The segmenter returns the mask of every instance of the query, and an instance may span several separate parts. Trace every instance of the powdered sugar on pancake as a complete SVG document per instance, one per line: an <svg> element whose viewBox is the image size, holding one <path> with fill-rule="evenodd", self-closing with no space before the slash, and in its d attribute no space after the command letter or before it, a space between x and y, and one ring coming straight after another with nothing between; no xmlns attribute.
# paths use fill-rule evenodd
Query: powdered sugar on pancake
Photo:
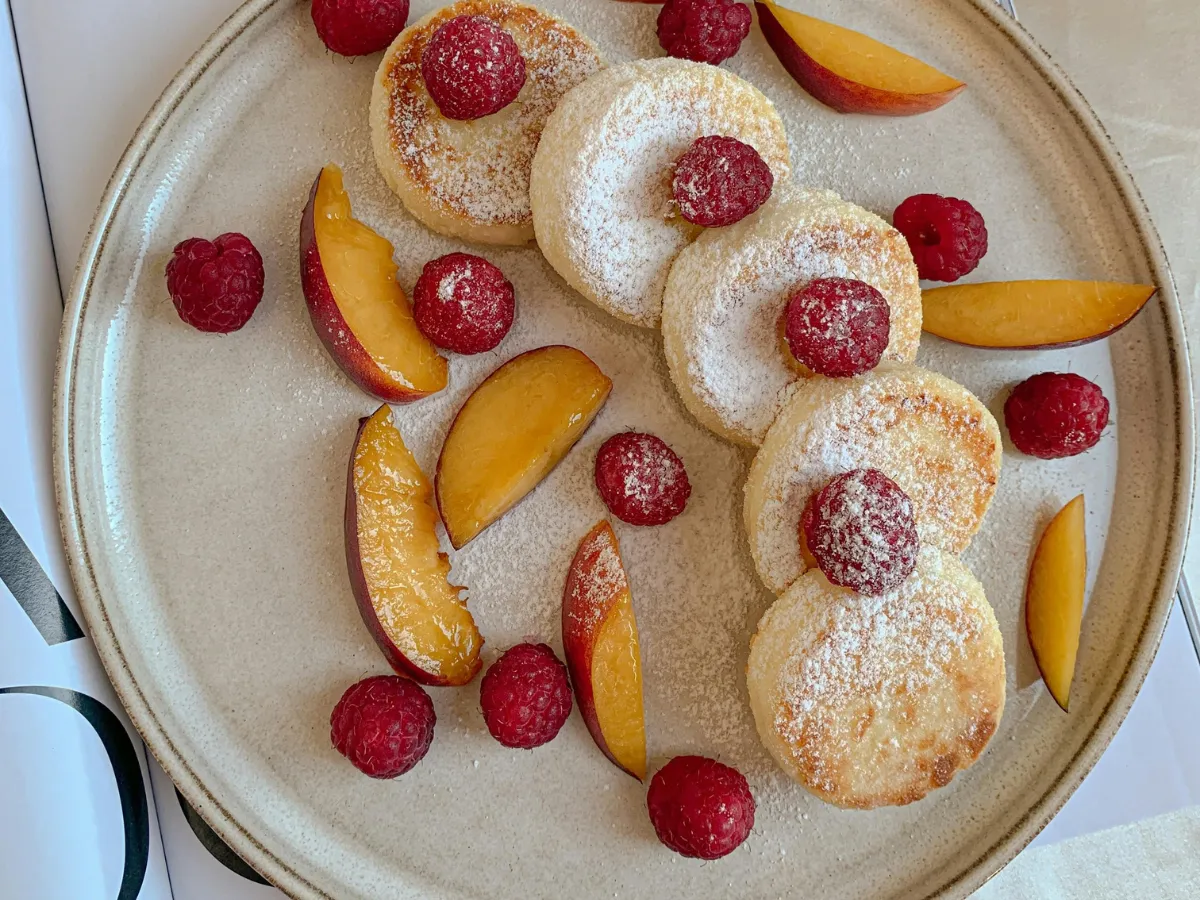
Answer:
<svg viewBox="0 0 1200 900"><path fill-rule="evenodd" d="M604 71L567 95L551 117L535 160L531 187L534 222L539 244L552 265L576 290L620 318L645 326L657 326L668 271L675 256L702 231L682 218L675 207L671 185L675 164L697 138L708 135L732 136L754 147L769 165L778 183L789 174L789 151L782 124L771 103L756 88L724 69L667 58L637 61Z"/></svg>
<svg viewBox="0 0 1200 900"><path fill-rule="evenodd" d="M505 0L462 0L435 12L406 30L389 50L377 79L386 92L387 138L375 141L377 155L383 148L390 161L428 202L452 215L483 224L522 224L530 221L529 194L530 169L544 123L563 95L601 67L599 52L587 38L563 22L535 8ZM515 38L526 64L527 80L516 101L493 115L466 122L451 121L441 114L425 87L419 63L428 40L441 25L459 15L485 15Z"/></svg>
<svg viewBox="0 0 1200 900"><path fill-rule="evenodd" d="M890 306L890 339L883 359L911 361L916 354L921 331L921 294L917 272L904 237L879 217L826 191L787 184L776 187L775 196L759 212L728 228L709 230L679 255L671 269L663 301L664 344L671 373L689 410L706 426L728 438L753 445L760 444L783 403L789 386L803 375L781 337L781 319L790 295L810 280L821 277L853 278L874 286Z"/></svg>
<svg viewBox="0 0 1200 900"><path fill-rule="evenodd" d="M1002 449L998 426L988 409L965 388L940 375L909 364L887 363L855 379L810 378L796 386L754 461L746 487L745 517L748 539L760 575L769 588L780 593L805 570L798 542L799 519L809 498L836 475L857 468L879 468L911 496L920 542L956 553L968 546L993 498L999 478Z"/></svg>
<svg viewBox="0 0 1200 900"><path fill-rule="evenodd" d="M839 805L861 807L910 802L943 785L977 758L998 725L1004 703L1005 673L999 628L977 580L955 559L931 548L922 552L916 572L898 589L870 599L832 586L816 572L803 577L762 618L749 661L750 692L760 734L783 767L809 789Z"/></svg>

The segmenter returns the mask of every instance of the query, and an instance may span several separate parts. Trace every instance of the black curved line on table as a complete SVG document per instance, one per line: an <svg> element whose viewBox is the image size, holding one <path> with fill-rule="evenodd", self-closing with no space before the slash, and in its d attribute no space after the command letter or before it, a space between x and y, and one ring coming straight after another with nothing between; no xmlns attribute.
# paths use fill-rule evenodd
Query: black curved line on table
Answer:
<svg viewBox="0 0 1200 900"><path fill-rule="evenodd" d="M116 781L122 809L125 848L123 874L116 900L136 900L146 876L149 851L149 830L147 796L138 757L133 743L119 719L103 703L88 695L67 688L43 686L13 686L0 689L0 694L21 694L42 696L59 701L78 712L93 728L106 750Z"/></svg>
<svg viewBox="0 0 1200 900"><path fill-rule="evenodd" d="M253 882L265 885L271 884L251 867L220 838L176 789L175 793L184 817L197 838L204 847L217 861L236 874Z"/></svg>
<svg viewBox="0 0 1200 900"><path fill-rule="evenodd" d="M53 645L84 637L81 628L38 562L4 512L0 509L0 579L8 588L47 644Z"/></svg>

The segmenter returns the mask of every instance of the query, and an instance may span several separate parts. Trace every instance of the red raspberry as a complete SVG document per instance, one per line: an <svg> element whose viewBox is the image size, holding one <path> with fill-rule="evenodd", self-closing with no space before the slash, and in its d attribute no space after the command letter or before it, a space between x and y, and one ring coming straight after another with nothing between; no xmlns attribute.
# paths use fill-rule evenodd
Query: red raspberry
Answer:
<svg viewBox="0 0 1200 900"><path fill-rule="evenodd" d="M893 213L893 225L907 238L920 278L951 283L974 270L988 250L988 235L982 215L968 201L934 194L918 194L905 199Z"/></svg>
<svg viewBox="0 0 1200 900"><path fill-rule="evenodd" d="M532 749L548 742L555 737L569 716L572 706L572 694L566 667L547 644L523 643L510 648L488 669L481 681L480 701L486 725L494 738L505 747Z"/></svg>
<svg viewBox="0 0 1200 900"><path fill-rule="evenodd" d="M262 258L250 240L239 233L225 233L210 241L199 238L191 238L178 244L166 268L167 287L180 318L202 332L229 333L242 328L251 317L263 297L264 273Z"/></svg>
<svg viewBox="0 0 1200 900"><path fill-rule="evenodd" d="M858 280L834 277L813 279L790 297L785 314L785 338L794 357L813 372L830 377L850 377L869 371L878 365L889 342L890 330L890 308L882 294L872 286Z"/></svg>
<svg viewBox="0 0 1200 900"><path fill-rule="evenodd" d="M735 0L667 0L657 18L657 34L661 46L671 56L715 65L736 54L742 41L749 34L752 18L748 6Z"/></svg>
<svg viewBox="0 0 1200 900"><path fill-rule="evenodd" d="M773 174L754 147L731 137L707 136L697 139L677 163L672 184L674 198L686 221L706 227L718 227L732 224L758 210L772 194Z"/></svg>
<svg viewBox="0 0 1200 900"><path fill-rule="evenodd" d="M868 596L876 596L897 588L915 570L919 546L911 498L894 481L877 469L858 469L836 476L809 500L800 519L800 539L829 581Z"/></svg>
<svg viewBox="0 0 1200 900"><path fill-rule="evenodd" d="M312 0L311 15L318 34L328 49L343 56L366 55L386 49L405 27L409 13L409 0Z"/></svg>
<svg viewBox="0 0 1200 900"><path fill-rule="evenodd" d="M498 267L482 257L455 251L426 263L414 289L413 306L414 319L421 332L438 346L457 353L469 355L492 350L503 340L514 320L515 310L514 288Z"/></svg>
<svg viewBox="0 0 1200 900"><path fill-rule="evenodd" d="M514 39L484 15L457 16L438 28L422 52L421 71L428 91L444 116L454 120L473 120L495 113L510 104L518 95L526 80L525 62Z"/></svg>
<svg viewBox="0 0 1200 900"><path fill-rule="evenodd" d="M627 432L612 436L603 443L597 455L595 467L595 481L602 499L612 514L628 524L643 526L661 525L672 520L684 510L691 493L691 486L682 460L663 440L651 434Z"/></svg>
<svg viewBox="0 0 1200 900"><path fill-rule="evenodd" d="M1077 455L1093 447L1098 441L1109 420L1109 402L1098 385L1078 375L1070 373L1042 373L1032 376L1015 387L1005 403L1004 412L1005 422L1014 445L1023 453L1043 459L1054 459Z"/></svg>
<svg viewBox="0 0 1200 900"><path fill-rule="evenodd" d="M333 745L359 770L374 778L392 778L408 772L425 756L433 740L436 717L430 696L416 683L394 675L369 677L349 687L335 707L331 716L331 737Z"/></svg>
<svg viewBox="0 0 1200 900"><path fill-rule="evenodd" d="M652 824L661 842L683 856L711 860L724 856L736 849L748 836L753 827L756 805L745 777L735 769L713 760L698 756L680 756L672 759L653 776L647 795L647 804Z"/></svg>

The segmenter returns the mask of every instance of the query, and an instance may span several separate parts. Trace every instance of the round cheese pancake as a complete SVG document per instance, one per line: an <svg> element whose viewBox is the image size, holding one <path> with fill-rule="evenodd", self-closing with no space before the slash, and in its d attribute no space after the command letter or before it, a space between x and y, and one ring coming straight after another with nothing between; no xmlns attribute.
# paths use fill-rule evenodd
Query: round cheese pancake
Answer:
<svg viewBox="0 0 1200 900"><path fill-rule="evenodd" d="M602 67L599 51L588 39L567 24L539 9L506 0L462 0L437 10L404 30L386 51L375 77L370 106L372 142L378 167L390 187L419 222L441 234L487 244L522 245L534 239L529 197L530 166L546 120L565 93ZM492 115L469 121L454 121L443 116L425 87L420 66L422 51L436 30L452 18L465 15L484 15L514 38L526 63L526 81L515 101Z"/></svg>
<svg viewBox="0 0 1200 900"><path fill-rule="evenodd" d="M750 549L761 578L770 589L780 594L806 569L799 545L799 521L806 502L835 475L858 468L879 468L911 496L920 541L956 554L966 548L977 531L995 493L1002 460L1002 443L997 423L988 409L964 387L939 374L906 363L885 363L856 378L810 377L796 384L753 462L745 489L744 517Z"/></svg>
<svg viewBox="0 0 1200 900"><path fill-rule="evenodd" d="M777 187L771 200L757 213L729 227L708 230L677 256L667 280L662 311L664 347L670 373L685 405L702 424L723 437L744 444L759 446L783 403L790 384L810 373L792 356L783 337L783 320L789 297L812 279L834 277L857 279L875 287L888 302L890 333L884 359L910 362L916 354L921 331L922 305L918 274L905 238L881 218L825 190L815 190L789 183Z"/></svg>
<svg viewBox="0 0 1200 900"><path fill-rule="evenodd" d="M600 72L569 93L548 120L533 164L531 199L537 241L547 260L573 288L618 318L645 327L658 326L666 277L675 256L703 230L682 218L673 199L672 182L676 162L700 136L731 136L754 147L770 167L777 185L789 174L789 149L783 125L771 102L752 85L722 68L673 58L635 61Z"/></svg>
<svg viewBox="0 0 1200 900"><path fill-rule="evenodd" d="M935 548L925 548L913 575L897 590L878 597L865 597L831 584L818 570L805 573L763 616L751 644L747 672L750 701L761 740L783 770L815 795L837 806L862 809L910 803L943 786L978 758L999 725L1005 701L1005 664L1000 629L981 585L958 559Z"/></svg>

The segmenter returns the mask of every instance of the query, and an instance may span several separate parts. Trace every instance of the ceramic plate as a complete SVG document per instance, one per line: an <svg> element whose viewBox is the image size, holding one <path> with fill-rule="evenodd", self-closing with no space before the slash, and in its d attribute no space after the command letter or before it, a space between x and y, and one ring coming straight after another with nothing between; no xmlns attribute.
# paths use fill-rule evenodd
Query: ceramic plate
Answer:
<svg viewBox="0 0 1200 900"><path fill-rule="evenodd" d="M375 408L329 361L308 323L298 279L297 229L311 180L326 161L342 164L357 214L392 239L406 288L429 258L461 247L418 226L388 192L371 159L365 111L377 58L348 61L325 52L301 3L251 0L204 46L151 112L114 177L86 248L65 320L57 396L56 463L63 529L78 595L108 673L151 750L213 828L263 874L296 898L417 898L648 897L963 897L1017 853L1060 807L1106 746L1142 683L1167 617L1185 538L1192 460L1191 406L1177 299L1160 245L1131 181L1086 103L1024 33L985 0L810 0L804 8L881 37L970 82L965 94L937 113L904 119L836 115L791 83L755 29L730 66L774 99L791 134L796 179L832 189L885 215L906 195L929 190L969 198L986 214L992 249L972 278L1082 277L1156 282L1161 293L1133 324L1101 344L1043 353L983 352L925 339L918 361L965 383L998 413L1006 386L1039 370L1073 370L1098 381L1114 403L1114 421L1096 450L1050 464L1007 452L997 501L965 559L982 580L1003 627L1010 693L1001 728L981 762L945 789L907 808L851 813L822 805L777 771L755 737L743 677L749 634L770 600L752 570L739 514L749 454L708 435L681 407L667 377L657 333L622 325L570 292L533 249L484 251L515 281L520 312L511 334L495 352L453 360L449 389L396 412L400 431L429 472L453 412L490 369L518 352L551 342L579 346L615 380L612 399L576 449L519 507L452 558L491 653L531 634L559 646L559 602L567 565L580 536L606 512L589 484L596 447L611 433L633 427L661 434L686 460L694 489L686 514L662 529L618 528L634 589L643 642L652 764L685 750L718 757L746 772L759 801L756 828L742 850L714 864L682 859L657 844L644 810L644 788L603 760L576 713L555 742L534 752L505 751L485 733L476 687L434 690L438 737L424 764L392 783L365 779L330 748L327 717L339 694L357 678L387 671L352 602L341 541L344 473L357 419ZM1049 514L1078 491L1087 493L1090 591L1071 713L1061 713L1040 684L1021 628L1021 594L1034 535ZM164 290L164 263L177 240L233 230L251 234L266 259L267 296L249 325L232 336L203 335L180 323ZM654 5L548 0L546 5L594 37L611 61L657 55ZM413 20L434 4L413 2Z"/></svg>

